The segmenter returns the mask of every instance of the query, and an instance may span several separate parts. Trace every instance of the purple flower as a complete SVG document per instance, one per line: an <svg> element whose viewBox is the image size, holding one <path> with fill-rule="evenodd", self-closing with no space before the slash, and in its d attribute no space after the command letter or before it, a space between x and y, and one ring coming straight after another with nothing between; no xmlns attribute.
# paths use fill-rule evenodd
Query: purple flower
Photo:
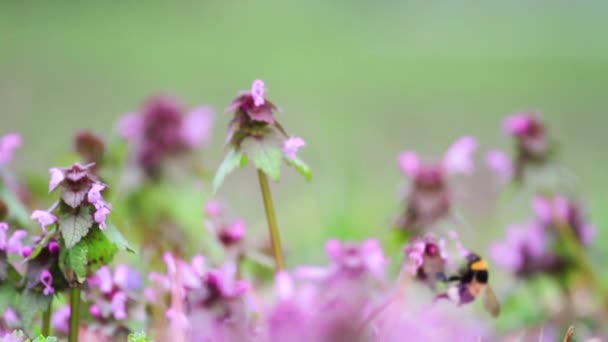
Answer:
<svg viewBox="0 0 608 342"><path fill-rule="evenodd" d="M398 163L400 170L406 175L412 179L412 185L407 196L407 206L396 222L398 228L412 230L417 233L431 225L448 214L451 206L451 198L447 175L460 173L469 174L473 172L474 168L472 157L477 147L476 138L465 136L456 140L448 150L441 162L429 163L423 163L415 152L409 151L402 152L399 156Z"/></svg>
<svg viewBox="0 0 608 342"><path fill-rule="evenodd" d="M93 277L89 278L89 285L98 287L102 294L108 294L112 292L114 284L113 285L112 272L108 266L103 266L99 268Z"/></svg>
<svg viewBox="0 0 608 342"><path fill-rule="evenodd" d="M285 141L283 146L283 150L288 159L292 160L297 158L297 153L300 148L306 145L306 143L303 138L297 137L290 137L289 139Z"/></svg>
<svg viewBox="0 0 608 342"><path fill-rule="evenodd" d="M352 274L363 274L368 273L380 279L384 278L386 266L388 262L384 254L378 241L374 239L370 239L358 244L354 243L344 243L335 239L329 239L326 244L326 253L339 270Z"/></svg>
<svg viewBox="0 0 608 342"><path fill-rule="evenodd" d="M534 199L533 204L534 211L540 224L550 232L555 232L555 225L564 225L573 230L579 241L584 245L590 244L595 236L595 230L594 226L588 223L583 212L578 204L563 196L545 197L539 196Z"/></svg>
<svg viewBox="0 0 608 342"><path fill-rule="evenodd" d="M406 257L404 263L404 267L407 272L417 277L417 279L427 283L431 286L434 286L435 282L444 276L445 267L447 260L446 243L444 239L436 239L432 234L427 234L422 238L416 237L412 239L404 249Z"/></svg>
<svg viewBox="0 0 608 342"><path fill-rule="evenodd" d="M8 230L9 228L8 224L4 222L0 222L0 251L3 251L9 254L21 254L23 246L22 241L27 235L27 232L24 230L15 230L9 238Z"/></svg>
<svg viewBox="0 0 608 342"><path fill-rule="evenodd" d="M118 291L114 294L111 303L113 318L119 321L127 318L127 302L128 298L126 293Z"/></svg>
<svg viewBox="0 0 608 342"><path fill-rule="evenodd" d="M105 184L99 183L94 183L91 187L88 193L87 197L89 202L95 206L97 208L104 206L105 206L105 202L101 193L101 191L105 189Z"/></svg>
<svg viewBox="0 0 608 342"><path fill-rule="evenodd" d="M206 145L210 141L214 117L214 111L209 107L204 106L195 109L185 116L182 126L181 133L183 141L188 147L193 148Z"/></svg>
<svg viewBox="0 0 608 342"><path fill-rule="evenodd" d="M42 228L43 232L46 232L46 227L53 224L57 222L57 217L49 212L47 211L40 210L36 210L32 213L31 218L38 221Z"/></svg>
<svg viewBox="0 0 608 342"><path fill-rule="evenodd" d="M252 84L251 90L251 94L253 98L254 106L259 107L265 104L265 85L264 81L257 79Z"/></svg>
<svg viewBox="0 0 608 342"><path fill-rule="evenodd" d="M57 255L60 249L60 246L58 242L53 240L49 242L48 247L49 252L53 255Z"/></svg>
<svg viewBox="0 0 608 342"><path fill-rule="evenodd" d="M223 211L223 209L222 205L219 201L211 200L206 204L205 209L205 213L208 218L216 218L222 215Z"/></svg>
<svg viewBox="0 0 608 342"><path fill-rule="evenodd" d="M133 147L136 161L148 176L157 176L161 170L163 162L169 157L178 155L205 144L209 140L213 118L213 112L207 107L196 108L186 115L186 111L183 105L173 97L157 95L145 102L141 110L137 113L128 113L119 123L119 131L123 138L129 141Z"/></svg>
<svg viewBox="0 0 608 342"><path fill-rule="evenodd" d="M475 138L470 136L466 136L458 139L450 146L445 155L443 161L443 166L447 173L455 174L456 173L470 174L474 171L473 155L477 147L477 142Z"/></svg>
<svg viewBox="0 0 608 342"><path fill-rule="evenodd" d="M40 282L44 285L43 294L46 296L52 295L55 291L52 285L53 283L53 277L51 273L47 270L43 270L40 274Z"/></svg>
<svg viewBox="0 0 608 342"><path fill-rule="evenodd" d="M51 321L53 328L55 331L66 335L69 331L70 308L69 305L64 305L56 311L53 314Z"/></svg>
<svg viewBox="0 0 608 342"><path fill-rule="evenodd" d="M102 318L102 313L101 309L97 304L93 304L89 309L90 314L94 317L98 319Z"/></svg>
<svg viewBox="0 0 608 342"><path fill-rule="evenodd" d="M50 176L49 189L49 193L53 191L60 183L62 183L65 178L64 172L61 169L57 168L53 168L49 169Z"/></svg>
<svg viewBox="0 0 608 342"><path fill-rule="evenodd" d="M215 232L220 242L226 247L230 247L235 246L240 243L243 239L245 235L246 229L246 224L244 220L236 220L229 224L223 224L219 226L216 232Z"/></svg>
<svg viewBox="0 0 608 342"><path fill-rule="evenodd" d="M108 215L109 215L111 211L107 207L103 206L105 207L101 207L95 211L94 216L94 218L95 222L99 224L99 228L103 230L104 229L106 228L106 219Z"/></svg>
<svg viewBox="0 0 608 342"><path fill-rule="evenodd" d="M514 273L519 273L525 267L530 265L530 261L542 257L547 251L543 230L540 226L534 224L516 225L508 227L505 241L495 242L490 245L490 254L495 263L510 270Z"/></svg>
<svg viewBox="0 0 608 342"><path fill-rule="evenodd" d="M228 112L238 111L246 115L250 120L274 125L275 123L273 112L276 111L276 107L269 101L265 97L264 82L261 80L255 80L250 91L241 92L241 93L231 104L225 111Z"/></svg>
<svg viewBox="0 0 608 342"><path fill-rule="evenodd" d="M0 138L0 167L7 165L13 158L14 151L21 146L22 142L21 136L16 133L10 133Z"/></svg>

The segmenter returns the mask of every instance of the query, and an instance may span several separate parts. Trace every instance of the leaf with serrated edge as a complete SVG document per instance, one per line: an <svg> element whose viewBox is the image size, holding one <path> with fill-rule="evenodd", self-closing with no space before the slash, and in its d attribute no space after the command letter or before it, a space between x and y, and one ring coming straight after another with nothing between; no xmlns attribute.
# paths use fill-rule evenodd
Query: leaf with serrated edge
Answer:
<svg viewBox="0 0 608 342"><path fill-rule="evenodd" d="M93 220L88 208L84 207L76 214L64 214L59 219L59 228L62 234L66 248L70 249L86 235L93 224Z"/></svg>
<svg viewBox="0 0 608 342"><path fill-rule="evenodd" d="M246 138L241 144L241 151L247 155L252 161L258 169L262 170L266 174L275 181L280 180L281 166L283 155L282 150L273 135L269 135L261 138L251 137Z"/></svg>
<svg viewBox="0 0 608 342"><path fill-rule="evenodd" d="M107 223L107 227L102 231L107 238L121 251L127 251L132 253L136 253L134 249L113 223Z"/></svg>
<svg viewBox="0 0 608 342"><path fill-rule="evenodd" d="M309 182L312 178L312 171L310 168L305 162L300 159L296 157L297 158L291 159L287 159L287 161L288 165L292 166Z"/></svg>
<svg viewBox="0 0 608 342"><path fill-rule="evenodd" d="M88 246L85 242L87 240L82 240L71 249L68 252L66 260L68 266L74 273L78 282L81 283L86 279L87 273L87 262Z"/></svg>
<svg viewBox="0 0 608 342"><path fill-rule="evenodd" d="M102 266L106 264L110 263L115 254L118 250L118 248L99 228L95 226L86 237L86 238L82 240L80 244L86 244L88 250L87 257L87 263L89 272L94 272Z"/></svg>
<svg viewBox="0 0 608 342"><path fill-rule="evenodd" d="M244 157L242 153L233 148L229 151L220 165L217 170L213 182L213 191L215 194L223 183L226 176L240 166L243 167L247 160L243 160L243 156Z"/></svg>

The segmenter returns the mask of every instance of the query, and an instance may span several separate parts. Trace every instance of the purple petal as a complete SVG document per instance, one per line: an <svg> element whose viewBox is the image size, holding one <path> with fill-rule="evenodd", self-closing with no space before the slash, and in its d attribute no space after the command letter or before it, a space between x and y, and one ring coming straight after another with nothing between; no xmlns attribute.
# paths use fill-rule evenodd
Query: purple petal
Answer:
<svg viewBox="0 0 608 342"><path fill-rule="evenodd" d="M283 150L288 159L292 160L297 158L297 153L300 148L306 145L306 144L305 140L299 137L291 137L285 141L283 145Z"/></svg>
<svg viewBox="0 0 608 342"><path fill-rule="evenodd" d="M99 289L102 293L106 294L110 293L113 289L113 283L112 272L108 266L103 266L95 273L95 282Z"/></svg>
<svg viewBox="0 0 608 342"><path fill-rule="evenodd" d="M218 217L222 214L223 210L223 209L222 205L220 201L212 200L211 200L206 204L205 209L205 213L208 218L214 218Z"/></svg>
<svg viewBox="0 0 608 342"><path fill-rule="evenodd" d="M477 147L477 142L475 138L470 136L466 136L458 139L448 148L443 160L443 166L447 172L453 174L457 173L468 174L472 173L474 169L473 155Z"/></svg>
<svg viewBox="0 0 608 342"><path fill-rule="evenodd" d="M54 289L52 285L53 283L53 277L51 273L47 270L43 270L40 275L40 281L43 285L44 286L43 293L46 297L54 293Z"/></svg>
<svg viewBox="0 0 608 342"><path fill-rule="evenodd" d="M110 213L111 212L107 207L103 206L96 210L94 214L94 219L96 223L98 223L100 229L102 229L102 230L106 228L106 219L107 217Z"/></svg>
<svg viewBox="0 0 608 342"><path fill-rule="evenodd" d="M193 148L206 145L210 141L214 117L214 111L209 107L204 106L195 109L185 116L181 128L181 136L185 144L190 147Z"/></svg>
<svg viewBox="0 0 608 342"><path fill-rule="evenodd" d="M94 183L91 187L89 191L87 196L89 203L93 204L96 208L103 206L104 206L105 203L103 197L101 193L105 188L105 184L99 183Z"/></svg>
<svg viewBox="0 0 608 342"><path fill-rule="evenodd" d="M6 244L6 251L9 253L19 254L20 253L23 246L22 243L23 237L24 239L27 235L27 231L23 230L16 230L12 235Z"/></svg>
<svg viewBox="0 0 608 342"><path fill-rule="evenodd" d="M257 79L253 81L251 89L251 95L253 99L255 107L259 107L265 104L265 82L259 79Z"/></svg>
<svg viewBox="0 0 608 342"><path fill-rule="evenodd" d="M68 333L69 329L70 309L69 305L64 305L55 312L52 317L52 325L54 330L61 333L66 334Z"/></svg>
<svg viewBox="0 0 608 342"><path fill-rule="evenodd" d="M326 242L326 246L325 247L326 253L331 259L335 261L341 258L342 254L343 248L342 242L336 239L331 239Z"/></svg>
<svg viewBox="0 0 608 342"><path fill-rule="evenodd" d="M580 226L580 231L579 231L581 243L584 245L588 245L592 243L596 236L596 229L594 225L590 224L584 224Z"/></svg>
<svg viewBox="0 0 608 342"><path fill-rule="evenodd" d="M511 135L517 135L525 133L529 125L530 119L530 115L525 113L520 113L509 116L505 119L503 123L503 129L506 134Z"/></svg>
<svg viewBox="0 0 608 342"><path fill-rule="evenodd" d="M206 260L204 256L200 255L197 255L191 259L191 266L193 271L197 276L201 277L205 274L206 268Z"/></svg>
<svg viewBox="0 0 608 342"><path fill-rule="evenodd" d="M410 177L415 177L420 167L420 160L418 156L415 152L405 151L400 154L398 160L398 164L401 171L406 175Z"/></svg>
<svg viewBox="0 0 608 342"><path fill-rule="evenodd" d="M54 215L46 211L40 210L36 210L32 213L31 218L37 220L41 226L42 230L46 233L46 227L57 222L57 217Z"/></svg>
<svg viewBox="0 0 608 342"><path fill-rule="evenodd" d="M49 169L50 176L49 189L49 193L53 191L65 178L64 172L61 169L57 168L53 168Z"/></svg>
<svg viewBox="0 0 608 342"><path fill-rule="evenodd" d="M250 118L252 120L260 122L264 122L272 125L275 123L275 119L271 108L267 106L263 106L263 107L256 108L251 110L247 110L247 114Z"/></svg>
<svg viewBox="0 0 608 342"><path fill-rule="evenodd" d="M0 138L0 166L8 164L13 158L14 151L21 146L22 140L20 135L16 133L10 133Z"/></svg>
<svg viewBox="0 0 608 342"><path fill-rule="evenodd" d="M512 177L513 173L513 166L511 160L507 154L502 151L498 150L490 150L486 156L486 163L488 167L498 175L500 179L504 180L508 180Z"/></svg>
<svg viewBox="0 0 608 342"><path fill-rule="evenodd" d="M536 215L543 223L547 224L553 221L553 208L552 201L544 197L538 196L533 199L533 209Z"/></svg>
<svg viewBox="0 0 608 342"><path fill-rule="evenodd" d="M130 270L128 266L124 265L117 265L114 272L113 280L116 285L122 289L128 289L129 287L129 278Z"/></svg>
<svg viewBox="0 0 608 342"><path fill-rule="evenodd" d="M111 303L112 311L114 318L119 321L127 318L126 306L128 298L125 292L118 292L113 295Z"/></svg>
<svg viewBox="0 0 608 342"><path fill-rule="evenodd" d="M276 274L275 281L275 287L277 290L278 295L281 300L287 300L293 297L294 293L294 285L293 280L290 276L286 271L282 271Z"/></svg>

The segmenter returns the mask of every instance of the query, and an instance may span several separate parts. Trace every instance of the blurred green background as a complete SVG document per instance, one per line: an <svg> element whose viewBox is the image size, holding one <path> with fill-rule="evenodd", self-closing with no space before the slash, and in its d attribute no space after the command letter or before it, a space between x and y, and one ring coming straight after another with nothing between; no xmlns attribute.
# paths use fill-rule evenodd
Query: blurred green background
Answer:
<svg viewBox="0 0 608 342"><path fill-rule="evenodd" d="M579 178L580 191L605 242L608 235L600 229L608 223L608 213L603 209L608 202L606 111L608 86L607 3L600 1L541 1L431 2L339 0L279 1L148 1L94 2L50 1L26 2L9 0L0 2L0 133L22 131L26 143L17 158L16 169L44 173L70 145L73 129L86 128L110 135L122 113L137 109L145 98L160 91L178 95L190 106L210 103L218 112L212 147L204 151L208 169L215 170L223 155L223 137L229 117L221 112L239 90L247 89L255 77L265 79L269 97L284 110L277 116L290 133L301 136L309 142L301 155L314 168L315 178L309 185L289 169L280 184L273 186L279 221L290 255L290 264L323 260L322 243L329 236L357 239L369 236L383 236L400 207L399 186L405 183L395 164L399 150L414 149L438 158L456 137L469 133L479 138L482 148L511 146L499 129L503 116L521 110L539 110L559 140L563 161ZM466 216L476 230L465 234L471 244L484 247L488 239L502 235L502 224L489 219L493 184L484 170L482 154L477 154L481 170L470 188L475 189L465 198ZM254 232L265 233L265 224L255 172L249 168L233 174L219 195L249 222ZM511 218L515 223L528 218L527 199L520 214Z"/></svg>

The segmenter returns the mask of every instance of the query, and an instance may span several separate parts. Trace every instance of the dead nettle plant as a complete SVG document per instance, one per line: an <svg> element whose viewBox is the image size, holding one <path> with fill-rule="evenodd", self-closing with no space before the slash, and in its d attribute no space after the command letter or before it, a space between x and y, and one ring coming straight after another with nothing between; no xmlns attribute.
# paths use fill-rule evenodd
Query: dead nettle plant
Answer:
<svg viewBox="0 0 608 342"><path fill-rule="evenodd" d="M246 166L250 160L257 170L258 177L267 219L276 269L281 270L285 269L285 265L278 226L268 180L269 177L277 183L280 179L282 162L297 169L301 175L309 181L312 177L312 173L308 165L297 156L298 150L305 145L305 141L299 137L289 135L275 117L278 108L266 98L264 81L257 79L253 83L250 90L241 92L233 101L225 112L232 112L234 116L230 123L225 141L228 151L217 171L213 183L214 193L218 190L224 181L225 177L237 168Z"/></svg>

